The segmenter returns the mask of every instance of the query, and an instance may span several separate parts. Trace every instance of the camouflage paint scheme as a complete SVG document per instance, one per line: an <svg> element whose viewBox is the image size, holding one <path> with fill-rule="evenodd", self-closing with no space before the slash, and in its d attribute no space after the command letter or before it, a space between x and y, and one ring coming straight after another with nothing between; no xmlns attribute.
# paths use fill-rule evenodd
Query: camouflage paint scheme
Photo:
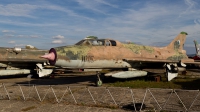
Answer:
<svg viewBox="0 0 200 112"><path fill-rule="evenodd" d="M183 48L187 33L183 32L181 32L168 46L164 47L158 47L146 46L129 43L122 43L118 41L110 39L88 39L82 40L76 44L71 46L65 46L54 48L53 49L55 50L56 54L55 65L57 66L71 68L130 68L139 67L141 62L170 62L178 62L182 59L188 59L186 52ZM97 43L93 44L94 41L101 42L101 44Z"/></svg>
<svg viewBox="0 0 200 112"><path fill-rule="evenodd" d="M187 32L181 32L170 44L165 47L158 47L138 45L130 43L122 43L118 41L110 39L102 39L86 38L80 41L72 46L65 46L53 48L50 49L48 54L41 56L43 58L48 59L50 64L57 67L73 69L82 69L80 70L89 69L109 69L109 72L104 75L109 76L117 78L131 78L145 76L147 75L147 71L144 70L144 68L148 69L149 68L165 68L166 72L165 73L167 77L168 81L170 81L178 76L178 72L182 72L185 71L186 64L200 64L200 63L195 63L193 59L188 59L186 52L183 48L186 38ZM99 76L101 72L97 71L97 77L98 79L96 83L99 87L102 83L102 82Z"/></svg>

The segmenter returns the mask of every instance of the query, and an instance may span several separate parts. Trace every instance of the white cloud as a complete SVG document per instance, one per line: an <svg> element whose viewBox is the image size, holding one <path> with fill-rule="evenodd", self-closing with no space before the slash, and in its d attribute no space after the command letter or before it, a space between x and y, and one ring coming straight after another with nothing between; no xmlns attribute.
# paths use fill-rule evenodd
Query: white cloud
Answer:
<svg viewBox="0 0 200 112"><path fill-rule="evenodd" d="M195 11L195 6L199 5L194 1L192 0L184 0L185 4L189 7L185 8L187 9L185 10L181 13L180 13L179 17L180 17L185 14L193 12L194 9Z"/></svg>
<svg viewBox="0 0 200 112"><path fill-rule="evenodd" d="M0 15L7 16L20 16L31 17L30 14L31 11L38 8L39 7L35 5L23 4L10 4L6 5L0 5Z"/></svg>
<svg viewBox="0 0 200 112"><path fill-rule="evenodd" d="M61 44L65 43L61 40L55 40L51 42L54 44Z"/></svg>
<svg viewBox="0 0 200 112"><path fill-rule="evenodd" d="M64 36L58 35L53 37L55 39L64 39Z"/></svg>
<svg viewBox="0 0 200 112"><path fill-rule="evenodd" d="M114 8L118 8L118 6L105 1L106 0L95 0L95 1L100 3L103 4L107 5Z"/></svg>
<svg viewBox="0 0 200 112"><path fill-rule="evenodd" d="M37 16L33 16L32 13L37 9L45 9L59 11L64 12L71 16L75 16L80 18L84 18L85 19L94 21L93 19L86 16L82 16L76 13L72 10L70 10L65 7L63 7L55 5L44 5L36 4L38 5L22 4L15 4L1 5L0 3L0 15L7 16L20 16L24 17L37 18Z"/></svg>
<svg viewBox="0 0 200 112"><path fill-rule="evenodd" d="M36 35L30 35L30 38L40 38L42 36Z"/></svg>
<svg viewBox="0 0 200 112"><path fill-rule="evenodd" d="M22 38L39 38L43 36L38 35L17 35L17 37Z"/></svg>
<svg viewBox="0 0 200 112"><path fill-rule="evenodd" d="M16 43L14 42L16 41L10 41L7 43L12 44Z"/></svg>
<svg viewBox="0 0 200 112"><path fill-rule="evenodd" d="M13 33L15 31L7 30L2 30L2 33Z"/></svg>
<svg viewBox="0 0 200 112"><path fill-rule="evenodd" d="M17 37L21 38L28 37L26 35L18 35Z"/></svg>
<svg viewBox="0 0 200 112"><path fill-rule="evenodd" d="M84 0L86 1L80 0L76 0L79 4L85 8L89 9L96 12L101 13L105 15L107 15L107 13L102 10L104 9L98 6L101 4L105 4L111 6L111 4L107 3L109 2L102 1L98 1ZM113 7L118 7L113 5L112 5Z"/></svg>
<svg viewBox="0 0 200 112"><path fill-rule="evenodd" d="M11 38L9 37L14 37L14 35L12 34L6 34L3 36L7 37Z"/></svg>
<svg viewBox="0 0 200 112"><path fill-rule="evenodd" d="M58 26L58 24L56 23L39 23L41 24L37 23L39 24L35 23L31 23L18 21L16 22L17 21L5 20L0 20L0 23L13 25L20 26L24 26L28 27L26 26L40 27L46 27L44 26L49 27L54 26Z"/></svg>
<svg viewBox="0 0 200 112"><path fill-rule="evenodd" d="M2 33L6 33L10 31L7 30L2 30Z"/></svg>

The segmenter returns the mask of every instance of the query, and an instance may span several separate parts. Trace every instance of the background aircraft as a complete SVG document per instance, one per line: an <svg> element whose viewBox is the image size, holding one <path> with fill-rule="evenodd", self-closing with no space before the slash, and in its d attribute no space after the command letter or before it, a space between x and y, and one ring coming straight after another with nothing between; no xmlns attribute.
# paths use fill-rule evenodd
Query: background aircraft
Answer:
<svg viewBox="0 0 200 112"><path fill-rule="evenodd" d="M46 64L48 60L40 58L41 55L43 55L49 51L45 50L36 50L38 49L29 45L25 47L27 48L26 49L18 48L8 48L0 47L0 76L14 75L29 74L34 74L36 73L41 77L51 74L52 70L53 69L47 69L44 67Z"/></svg>
<svg viewBox="0 0 200 112"><path fill-rule="evenodd" d="M194 41L196 52L197 53L193 56L189 58L191 58L195 60L196 62L196 60L200 60L200 47L197 41L195 39Z"/></svg>
<svg viewBox="0 0 200 112"><path fill-rule="evenodd" d="M185 32L181 32L168 46L164 47L155 47L139 45L134 44L130 43L121 43L118 41L110 39L103 39L87 38L71 46L65 46L53 48L49 49L49 54L44 55L41 57L48 59L50 64L58 67L76 69L107 69L112 70L104 75L109 76L117 78L129 78L145 76L147 75L147 72L142 69L147 67L152 68L152 67L157 68L162 68L164 64L166 69L166 74L169 81L178 75L178 71L184 70L185 64L181 62L190 63L194 60L187 58L186 52L183 48L187 33ZM99 76L100 72L97 72L98 79L96 83L100 86L102 82Z"/></svg>

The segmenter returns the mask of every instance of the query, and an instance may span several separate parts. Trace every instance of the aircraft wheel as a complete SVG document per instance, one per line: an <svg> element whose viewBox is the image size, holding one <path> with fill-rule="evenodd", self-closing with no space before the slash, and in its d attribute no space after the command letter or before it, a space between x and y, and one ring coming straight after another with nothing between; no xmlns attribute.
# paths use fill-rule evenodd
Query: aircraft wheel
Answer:
<svg viewBox="0 0 200 112"><path fill-rule="evenodd" d="M96 84L98 88L99 87L102 86L102 81L101 80L97 80Z"/></svg>
<svg viewBox="0 0 200 112"><path fill-rule="evenodd" d="M96 73L97 77L96 85L97 87L102 86L102 81L100 77L101 73L99 72Z"/></svg>

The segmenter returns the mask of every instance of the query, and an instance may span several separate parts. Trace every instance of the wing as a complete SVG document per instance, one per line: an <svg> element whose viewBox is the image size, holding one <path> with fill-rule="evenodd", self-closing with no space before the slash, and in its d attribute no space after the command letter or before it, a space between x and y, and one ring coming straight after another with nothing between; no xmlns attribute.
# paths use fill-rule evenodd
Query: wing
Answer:
<svg viewBox="0 0 200 112"><path fill-rule="evenodd" d="M4 59L0 59L0 62L19 62L30 63L28 62L33 63L38 63L47 62L48 60L37 58L39 59L35 59L21 58L2 58Z"/></svg>
<svg viewBox="0 0 200 112"><path fill-rule="evenodd" d="M191 64L200 65L200 60L189 59L187 60L181 60L181 62L187 64Z"/></svg>
<svg viewBox="0 0 200 112"><path fill-rule="evenodd" d="M148 58L144 58L139 57L135 58L123 59L124 61L131 62L139 62L154 63L180 63L181 62L187 64L200 64L200 61L192 59L188 59L176 60L172 60L162 59Z"/></svg>
<svg viewBox="0 0 200 112"><path fill-rule="evenodd" d="M150 58L143 58L139 57L137 58L133 58L129 59L131 58L127 59L123 59L124 61L131 62L140 62L153 63L177 63L181 61L173 60L160 59Z"/></svg>
<svg viewBox="0 0 200 112"><path fill-rule="evenodd" d="M15 48L0 48L0 62L45 62L48 60L41 58L40 57L40 56L46 54L44 53L48 53L48 51L46 50L31 50L27 49Z"/></svg>

